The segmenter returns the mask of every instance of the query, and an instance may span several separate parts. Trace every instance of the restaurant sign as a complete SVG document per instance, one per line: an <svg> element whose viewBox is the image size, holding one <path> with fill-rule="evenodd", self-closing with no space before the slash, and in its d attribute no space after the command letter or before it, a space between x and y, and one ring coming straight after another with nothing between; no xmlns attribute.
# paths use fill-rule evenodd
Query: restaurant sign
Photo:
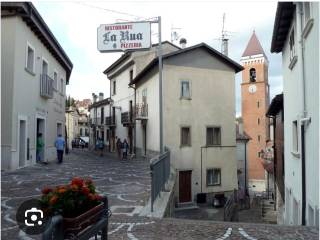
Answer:
<svg viewBox="0 0 320 240"><path fill-rule="evenodd" d="M97 30L97 47L100 52L116 52L128 50L136 50L147 49L151 47L151 27L150 22L134 22L130 23L105 24L100 25Z"/></svg>

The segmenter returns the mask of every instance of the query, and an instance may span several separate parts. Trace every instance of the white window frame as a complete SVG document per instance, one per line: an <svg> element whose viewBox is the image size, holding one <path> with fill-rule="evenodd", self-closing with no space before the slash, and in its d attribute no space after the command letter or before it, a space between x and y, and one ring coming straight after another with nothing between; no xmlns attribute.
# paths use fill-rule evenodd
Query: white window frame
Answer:
<svg viewBox="0 0 320 240"><path fill-rule="evenodd" d="M222 175L221 172L222 172L221 169L222 168L207 168L206 171L206 183L207 187L214 186L221 186L221 180L222 176L220 175ZM213 175L215 170L219 170L220 174L219 178L217 179L219 179L217 183L209 183L208 180L209 179L208 176L208 172L211 171L212 171L212 173Z"/></svg>
<svg viewBox="0 0 320 240"><path fill-rule="evenodd" d="M112 96L116 95L116 87L117 83L116 85L116 80L112 80L112 87L111 85L112 89Z"/></svg>
<svg viewBox="0 0 320 240"><path fill-rule="evenodd" d="M28 42L27 41L26 48L25 64L25 70L30 73L30 74L35 75L35 57L36 59L35 48ZM28 52L29 48L33 50L34 55L33 60L33 68L32 70L28 68Z"/></svg>
<svg viewBox="0 0 320 240"><path fill-rule="evenodd" d="M292 121L292 151L291 151L293 155L299 158L300 157L299 152L300 154L299 149L299 141L300 143L299 138L300 140L299 135L299 121L297 120L293 120L295 121Z"/></svg>
<svg viewBox="0 0 320 240"><path fill-rule="evenodd" d="M181 81L180 79L180 99L185 99L190 100L192 96L191 87L191 81L186 79L182 79ZM189 96L183 96L183 94L182 87L183 83L188 83L189 87Z"/></svg>

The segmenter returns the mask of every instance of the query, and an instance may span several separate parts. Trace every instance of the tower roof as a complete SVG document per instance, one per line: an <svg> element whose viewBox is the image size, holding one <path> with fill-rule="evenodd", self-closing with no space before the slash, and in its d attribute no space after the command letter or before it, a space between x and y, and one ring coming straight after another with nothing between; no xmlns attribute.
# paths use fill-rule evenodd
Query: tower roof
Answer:
<svg viewBox="0 0 320 240"><path fill-rule="evenodd" d="M255 33L255 31L253 31L253 33L249 41L245 50L242 55L242 57L249 56L257 55L259 54L263 54L265 58L267 58L265 53Z"/></svg>

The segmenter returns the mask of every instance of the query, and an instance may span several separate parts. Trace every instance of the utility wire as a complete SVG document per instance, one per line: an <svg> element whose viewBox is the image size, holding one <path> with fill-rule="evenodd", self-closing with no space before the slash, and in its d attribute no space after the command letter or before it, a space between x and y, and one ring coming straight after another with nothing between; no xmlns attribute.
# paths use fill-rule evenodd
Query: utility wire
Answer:
<svg viewBox="0 0 320 240"><path fill-rule="evenodd" d="M117 14L126 15L132 17L133 17L140 20L145 19L145 17L138 16L133 14L128 13L115 10L105 8L92 5L81 2L74 2L74 3L86 6L93 8L94 8L106 11Z"/></svg>

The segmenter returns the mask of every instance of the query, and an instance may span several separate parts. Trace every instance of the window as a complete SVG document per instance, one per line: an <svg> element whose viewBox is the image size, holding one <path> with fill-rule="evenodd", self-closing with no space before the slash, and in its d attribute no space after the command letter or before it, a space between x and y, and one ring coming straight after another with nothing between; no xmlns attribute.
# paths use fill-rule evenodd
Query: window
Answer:
<svg viewBox="0 0 320 240"><path fill-rule="evenodd" d="M57 90L58 90L58 79L57 81L58 76L57 72L54 72L53 76L54 82L54 89Z"/></svg>
<svg viewBox="0 0 320 240"><path fill-rule="evenodd" d="M48 75L48 62L47 61L43 59L42 62L42 75Z"/></svg>
<svg viewBox="0 0 320 240"><path fill-rule="evenodd" d="M181 127L181 146L191 146L191 140L190 127Z"/></svg>
<svg viewBox="0 0 320 240"><path fill-rule="evenodd" d="M146 88L142 90L142 100L143 104L146 104L147 102L147 88Z"/></svg>
<svg viewBox="0 0 320 240"><path fill-rule="evenodd" d="M61 87L60 91L61 89L61 94L64 94L64 80L62 79L60 79L60 89Z"/></svg>
<svg viewBox="0 0 320 240"><path fill-rule="evenodd" d="M221 169L215 168L213 169L207 169L207 186L221 185Z"/></svg>
<svg viewBox="0 0 320 240"><path fill-rule="evenodd" d="M104 107L101 107L100 113L101 117L101 120L100 124L103 124L104 120Z"/></svg>
<svg viewBox="0 0 320 240"><path fill-rule="evenodd" d="M221 145L221 128L219 127L207 127L206 134L206 144L207 146L214 145Z"/></svg>
<svg viewBox="0 0 320 240"><path fill-rule="evenodd" d="M289 37L290 53L290 61L293 60L294 57L296 56L295 51L295 42L294 33L294 29L292 29L292 30Z"/></svg>
<svg viewBox="0 0 320 240"><path fill-rule="evenodd" d="M261 138L259 134L258 136L258 140L260 143Z"/></svg>
<svg viewBox="0 0 320 240"><path fill-rule="evenodd" d="M28 44L27 46L26 55L26 68L29 72L34 73L35 57L35 52L33 47Z"/></svg>
<svg viewBox="0 0 320 240"><path fill-rule="evenodd" d="M129 74L130 76L130 83L133 79L133 70L130 70Z"/></svg>
<svg viewBox="0 0 320 240"><path fill-rule="evenodd" d="M84 129L80 128L80 136L83 136L83 130Z"/></svg>
<svg viewBox="0 0 320 240"><path fill-rule="evenodd" d="M181 98L185 98L190 99L191 97L190 89L190 85L189 81L185 80L181 81Z"/></svg>
<svg viewBox="0 0 320 240"><path fill-rule="evenodd" d="M258 125L260 125L260 118L258 118Z"/></svg>
<svg viewBox="0 0 320 240"><path fill-rule="evenodd" d="M260 102L258 100L257 105L258 109L260 106Z"/></svg>
<svg viewBox="0 0 320 240"><path fill-rule="evenodd" d="M256 82L256 72L255 68L251 68L250 71L250 82Z"/></svg>
<svg viewBox="0 0 320 240"><path fill-rule="evenodd" d="M116 93L116 81L113 81L113 87L112 85L113 89L113 92L112 92L114 96Z"/></svg>
<svg viewBox="0 0 320 240"><path fill-rule="evenodd" d="M292 146L293 152L297 153L298 151L298 127L297 120L295 120L294 122L293 120L292 127L292 140L293 140L292 144L293 144Z"/></svg>

